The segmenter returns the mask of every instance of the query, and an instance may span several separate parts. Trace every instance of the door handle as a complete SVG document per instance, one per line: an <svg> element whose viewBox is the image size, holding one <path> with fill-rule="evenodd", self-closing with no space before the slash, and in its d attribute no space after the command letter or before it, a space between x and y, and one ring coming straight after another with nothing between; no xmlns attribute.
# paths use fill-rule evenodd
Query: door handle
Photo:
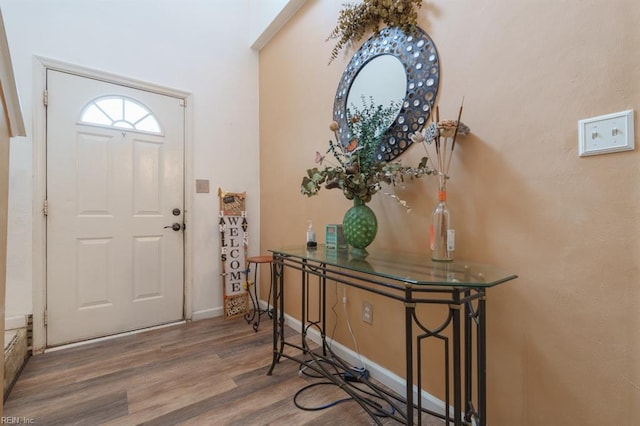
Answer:
<svg viewBox="0 0 640 426"><path fill-rule="evenodd" d="M180 231L182 227L179 223L176 222L171 225L163 227L166 229L166 228L170 228L174 231Z"/></svg>

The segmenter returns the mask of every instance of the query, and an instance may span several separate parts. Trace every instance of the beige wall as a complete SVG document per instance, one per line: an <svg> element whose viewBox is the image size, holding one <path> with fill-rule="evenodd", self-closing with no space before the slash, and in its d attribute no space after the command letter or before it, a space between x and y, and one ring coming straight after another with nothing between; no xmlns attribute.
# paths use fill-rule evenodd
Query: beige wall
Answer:
<svg viewBox="0 0 640 426"><path fill-rule="evenodd" d="M463 120L474 134L461 141L455 152L448 193L457 235L457 257L492 264L518 274L520 279L488 291L488 416L491 425L631 425L640 408L640 247L640 182L639 151L579 158L576 127L579 119L638 107L640 96L640 55L635 54L640 35L640 3L635 1L461 0L424 3L418 22L434 39L441 58L440 118L455 118L462 96L466 97ZM339 223L349 204L338 191L324 191L310 200L298 193L301 177L313 163L314 152L326 150L336 85L351 52L326 66L333 43L325 43L343 1L310 0L260 54L260 83L261 249L303 243L307 219L313 219L322 243L324 223ZM426 179L396 192L411 203L414 211L410 215L380 193L371 204L379 219L379 234L373 246L426 252L429 216L436 199L435 180ZM349 314L363 355L400 375L403 345L392 328L402 314L397 305L374 299L375 324L370 326L360 322L360 295L349 289ZM422 153L420 147L412 147L401 159L414 165ZM337 334L343 344L352 346L341 320ZM438 385L426 390L439 395ZM287 309L296 313L292 302Z"/></svg>

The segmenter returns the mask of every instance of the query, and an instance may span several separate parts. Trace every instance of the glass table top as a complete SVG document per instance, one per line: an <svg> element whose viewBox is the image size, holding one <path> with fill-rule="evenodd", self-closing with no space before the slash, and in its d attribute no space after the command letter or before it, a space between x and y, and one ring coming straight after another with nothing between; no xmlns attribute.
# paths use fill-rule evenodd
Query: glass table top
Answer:
<svg viewBox="0 0 640 426"><path fill-rule="evenodd" d="M315 248L309 248L302 246L268 250L277 256L290 257L344 269L356 272L360 272L413 285L461 287L491 287L516 278L517 275L503 271L491 265L468 262L461 260L455 260L451 262L441 262L431 261L429 253L415 253L381 249L368 249L369 254L365 259L353 257L346 249L327 249L323 244Z"/></svg>

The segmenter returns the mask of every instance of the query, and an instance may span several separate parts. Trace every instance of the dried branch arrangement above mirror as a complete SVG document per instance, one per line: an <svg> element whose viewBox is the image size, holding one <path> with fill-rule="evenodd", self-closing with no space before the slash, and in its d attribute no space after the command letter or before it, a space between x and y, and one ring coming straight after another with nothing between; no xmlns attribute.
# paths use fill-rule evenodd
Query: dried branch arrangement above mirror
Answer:
<svg viewBox="0 0 640 426"><path fill-rule="evenodd" d="M338 41L333 49L329 63L336 59L341 49L350 43L354 43L358 41L369 31L373 33L377 32L382 24L393 27L399 27L406 31L417 24L417 11L421 6L423 0L364 0L360 4L347 3L339 13L337 25L326 40L335 39Z"/></svg>

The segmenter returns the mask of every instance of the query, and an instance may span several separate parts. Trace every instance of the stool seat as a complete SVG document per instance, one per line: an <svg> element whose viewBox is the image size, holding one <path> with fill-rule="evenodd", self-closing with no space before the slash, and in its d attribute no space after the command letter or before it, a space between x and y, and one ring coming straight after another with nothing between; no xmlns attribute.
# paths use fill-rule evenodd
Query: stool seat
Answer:
<svg viewBox="0 0 640 426"><path fill-rule="evenodd" d="M272 255L265 255L263 256L255 256L247 258L247 262L252 263L270 263L274 260Z"/></svg>

